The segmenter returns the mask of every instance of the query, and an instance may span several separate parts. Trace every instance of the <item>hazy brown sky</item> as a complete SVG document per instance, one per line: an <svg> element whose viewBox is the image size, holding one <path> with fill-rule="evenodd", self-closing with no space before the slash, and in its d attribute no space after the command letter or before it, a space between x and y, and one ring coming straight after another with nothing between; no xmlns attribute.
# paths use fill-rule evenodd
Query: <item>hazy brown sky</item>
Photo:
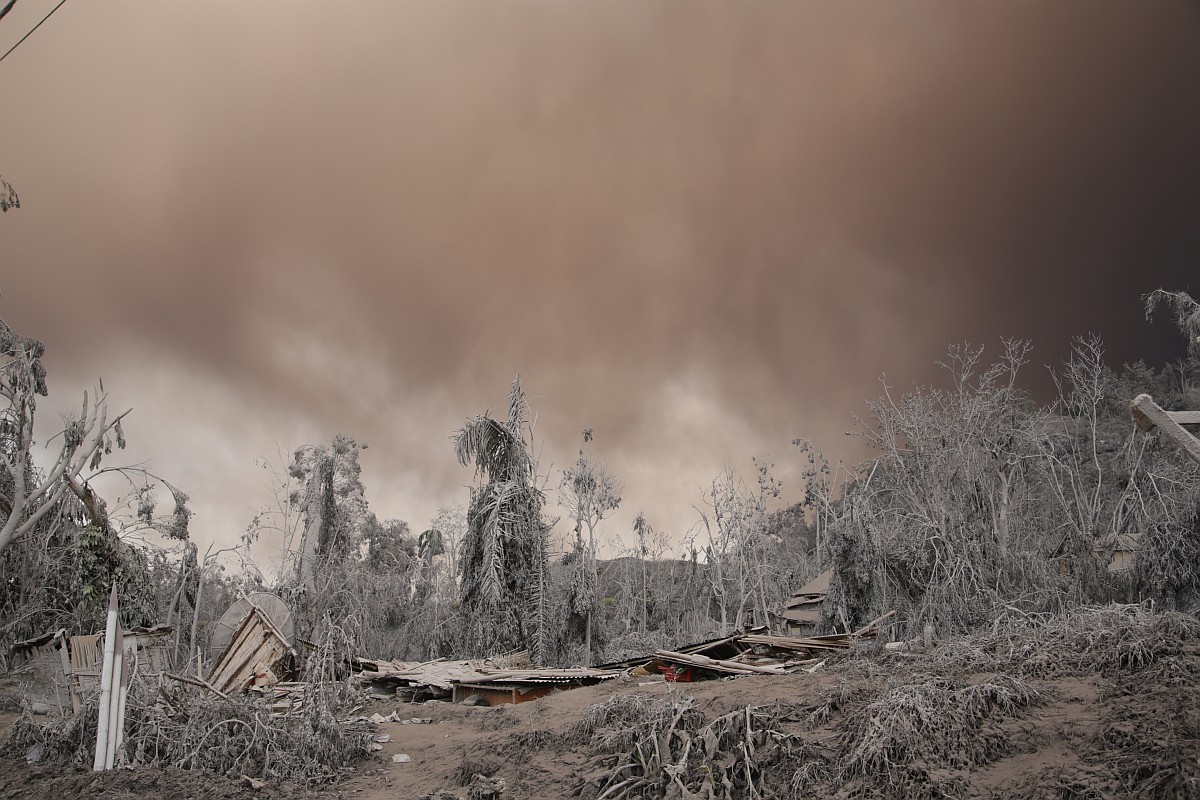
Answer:
<svg viewBox="0 0 1200 800"><path fill-rule="evenodd" d="M1035 365L1060 361L1072 334L1102 332L1115 361L1163 357L1172 343L1169 326L1143 323L1137 296L1159 285L1200 290L1200 3L1163 1L665 2L590 0L527 2L70 2L0 66L0 173L19 189L23 207L0 217L0 317L47 344L52 404L68 407L100 376L117 405L131 405L130 450L193 494L197 539L233 539L267 495L255 457L345 431L370 445L362 464L372 510L424 528L440 504L465 501L470 472L455 464L448 438L467 416L500 407L517 370L538 410L545 465L571 462L584 426L596 430L594 449L626 481L625 503L611 530L625 532L637 510L677 535L692 522L701 487L726 465L769 456L795 500L796 435L852 459L845 432L883 374L900 388L928 379L948 342L1033 338ZM53 0L22 0L0 24L0 49L6 49L53 7Z"/></svg>

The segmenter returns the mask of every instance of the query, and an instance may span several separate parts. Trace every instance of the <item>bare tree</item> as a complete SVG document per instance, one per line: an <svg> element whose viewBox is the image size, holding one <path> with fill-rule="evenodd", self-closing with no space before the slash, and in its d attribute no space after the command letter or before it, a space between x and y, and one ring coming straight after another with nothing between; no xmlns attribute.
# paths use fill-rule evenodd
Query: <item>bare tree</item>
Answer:
<svg viewBox="0 0 1200 800"><path fill-rule="evenodd" d="M647 615L649 599L649 592L646 563L649 552L649 540L653 535L654 531L642 512L638 512L632 527L637 538L637 552L640 565L641 577L640 603L641 617L640 632L644 635L647 631Z"/></svg>
<svg viewBox="0 0 1200 800"><path fill-rule="evenodd" d="M583 432L584 441L575 464L563 472L559 490L560 503L574 521L577 548L581 555L577 570L574 591L576 609L585 615L584 666L591 664L593 623L597 600L597 576L596 572L597 546L595 531L599 523L616 511L621 501L621 484L603 462L599 462L586 453L586 446L594 439L590 428ZM586 543L583 538L584 527L588 533Z"/></svg>
<svg viewBox="0 0 1200 800"><path fill-rule="evenodd" d="M242 536L248 556L252 546L264 539L268 539L272 550L278 550L278 564L272 579L278 584L290 579L295 569L294 556L298 548L298 539L302 532L304 519L303 510L292 500L303 492L304 486L302 479L291 474L288 461L290 449L276 442L276 453L273 458L259 457L254 459L254 465L266 473L266 488L271 500L259 507ZM263 571L257 568L260 575Z"/></svg>
<svg viewBox="0 0 1200 800"><path fill-rule="evenodd" d="M886 385L883 396L870 402L871 418L862 425L863 436L881 451L869 465L870 476L847 498L852 510L847 525L838 526L830 606L852 624L880 611L863 605L880 603L886 586L889 605L912 612L911 623L935 622L939 627L968 628L989 617L995 608L1012 598L1053 590L1048 553L1040 552L1045 520L1033 513L1032 465L1040 457L1034 444L1039 416L1036 408L1015 383L1029 350L1028 342L1007 341L1001 358L988 367L982 361L983 348L954 346L943 364L951 378L949 388L918 387L898 400Z"/></svg>
<svg viewBox="0 0 1200 800"><path fill-rule="evenodd" d="M767 503L780 494L780 484L771 476L770 465L755 460L757 491L749 490L731 467L712 482L704 497L704 509L697 507L701 525L707 534L708 542L705 551L709 584L718 606L719 620L722 632L743 627L752 615L757 624L765 624L773 601L779 590L779 575L772 541L767 532Z"/></svg>

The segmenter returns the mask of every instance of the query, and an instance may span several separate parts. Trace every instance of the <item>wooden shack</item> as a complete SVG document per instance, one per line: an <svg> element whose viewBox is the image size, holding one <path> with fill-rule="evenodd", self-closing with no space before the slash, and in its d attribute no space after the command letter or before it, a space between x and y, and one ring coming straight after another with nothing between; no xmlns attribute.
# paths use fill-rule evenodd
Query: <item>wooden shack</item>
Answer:
<svg viewBox="0 0 1200 800"><path fill-rule="evenodd" d="M13 645L14 672L21 676L36 710L63 714L76 712L94 695L99 693L103 648L103 633L68 636L63 628ZM168 669L170 655L169 636L173 630L170 626L159 625L149 628L136 628L124 632L125 646L137 654L135 674L144 679L155 680Z"/></svg>
<svg viewBox="0 0 1200 800"><path fill-rule="evenodd" d="M235 630L227 646L214 663L207 677L208 684L224 693L247 690L252 687L267 687L286 679L296 672L298 656L291 644L261 608L253 606Z"/></svg>
<svg viewBox="0 0 1200 800"><path fill-rule="evenodd" d="M782 634L790 636L808 636L815 633L821 621L822 606L829 590L833 570L826 570L798 590L798 592L773 613L775 626Z"/></svg>

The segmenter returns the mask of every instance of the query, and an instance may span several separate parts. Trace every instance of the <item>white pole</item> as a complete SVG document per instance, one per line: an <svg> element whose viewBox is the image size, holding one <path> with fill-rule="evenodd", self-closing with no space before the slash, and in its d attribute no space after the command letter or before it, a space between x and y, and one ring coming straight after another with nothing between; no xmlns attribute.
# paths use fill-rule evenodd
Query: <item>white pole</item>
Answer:
<svg viewBox="0 0 1200 800"><path fill-rule="evenodd" d="M107 759L110 710L112 695L112 682L116 639L118 627L117 598L117 589L115 581L111 589L106 625L104 653L100 685L101 691L97 729L97 744L93 767L94 771L104 770Z"/></svg>
<svg viewBox="0 0 1200 800"><path fill-rule="evenodd" d="M107 750L105 758L105 769L109 770L113 768L115 760L115 754L120 734L121 722L119 711L121 688L121 681L123 666L123 634L119 625L115 640L113 667L108 718L109 727L107 739Z"/></svg>
<svg viewBox="0 0 1200 800"><path fill-rule="evenodd" d="M127 698L133 666L136 662L136 646L123 652L122 667L119 701L117 705L117 717L118 721L116 743L113 754L118 754L123 745Z"/></svg>

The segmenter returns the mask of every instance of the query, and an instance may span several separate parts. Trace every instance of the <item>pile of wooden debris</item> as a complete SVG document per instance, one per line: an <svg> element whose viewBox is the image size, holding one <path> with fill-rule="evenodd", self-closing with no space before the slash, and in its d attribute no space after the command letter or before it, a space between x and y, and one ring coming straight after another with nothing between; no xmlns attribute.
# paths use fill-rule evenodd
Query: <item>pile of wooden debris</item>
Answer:
<svg viewBox="0 0 1200 800"><path fill-rule="evenodd" d="M679 651L660 650L640 668L645 672L661 672L666 680L686 682L741 674L781 674L817 670L830 654L848 650L855 642L872 641L877 637L878 626L895 612L890 612L860 630L850 633L800 637L770 634L761 628L719 639L690 646Z"/></svg>
<svg viewBox="0 0 1200 800"><path fill-rule="evenodd" d="M642 657L602 665L596 668L542 669L502 667L490 662L439 660L415 663L358 658L352 661L355 682L363 689L379 696L396 697L411 702L443 700L493 705L526 702L554 691L599 683L629 672L641 675L662 674L667 681L691 681L745 674L783 674L816 669L829 654L848 650L854 643L876 639L878 625L892 615L891 611L860 630L850 633L805 637L771 635L766 628L753 628L741 633L693 644L676 651L662 650Z"/></svg>

